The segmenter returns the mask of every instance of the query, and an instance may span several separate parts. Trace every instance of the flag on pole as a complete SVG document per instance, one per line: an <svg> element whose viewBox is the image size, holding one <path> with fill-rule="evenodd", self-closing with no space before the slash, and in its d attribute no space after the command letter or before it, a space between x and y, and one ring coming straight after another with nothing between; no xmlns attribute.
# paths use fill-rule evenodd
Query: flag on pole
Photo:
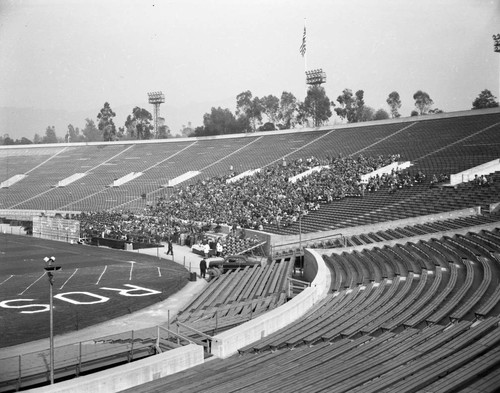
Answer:
<svg viewBox="0 0 500 393"><path fill-rule="evenodd" d="M300 47L300 52L303 58L306 52L306 27L304 26L303 36L302 41L302 43Z"/></svg>

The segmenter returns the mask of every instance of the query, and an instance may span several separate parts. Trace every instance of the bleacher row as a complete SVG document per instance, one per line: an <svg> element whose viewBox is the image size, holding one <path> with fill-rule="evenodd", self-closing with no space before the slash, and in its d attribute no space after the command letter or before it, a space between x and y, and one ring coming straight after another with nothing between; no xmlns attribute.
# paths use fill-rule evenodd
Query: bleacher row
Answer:
<svg viewBox="0 0 500 393"><path fill-rule="evenodd" d="M379 336L362 336L353 340L342 338L332 343L327 342L310 347L304 346L296 348L292 351L285 349L248 356L235 357L225 361L215 360L210 362L210 367L199 366L176 374L166 380L158 380L144 385L133 391L140 392L159 392L168 387L168 392L269 392L363 392L493 392L500 380L498 373L487 373L477 379L473 377L498 366L500 334L497 318L492 318L475 325L467 321L458 323L449 328L438 325L431 326L422 330L408 329L401 333L387 332Z"/></svg>
<svg viewBox="0 0 500 393"><path fill-rule="evenodd" d="M283 304L287 299L287 278L292 276L292 270L294 266L294 258L284 258L275 260L262 266L246 267L226 272L210 281L206 289L183 308L174 321L181 323L180 333L187 337L192 337L192 330L188 330L182 325L188 326L206 334L212 334L223 331L247 321Z"/></svg>
<svg viewBox="0 0 500 393"><path fill-rule="evenodd" d="M320 210L311 212L302 219L301 226L303 233L346 228L355 226L376 224L382 222L452 211L477 206L481 206L482 210L488 212L490 204L498 202L498 195L500 195L500 171L492 175L494 183L489 187L476 187L472 184L463 184L455 188L451 187L429 188L428 184L414 186L408 189L400 189L393 195L384 190L369 194L364 197L354 198L346 198L327 205L323 205ZM264 229L281 234L293 234L298 233L298 223L290 227L277 229L267 227Z"/></svg>
<svg viewBox="0 0 500 393"><path fill-rule="evenodd" d="M134 392L159 392L168 387L168 392L321 392L494 392L500 385L500 226L495 229L425 241L401 243L396 246L350 253L323 255L333 277L330 294L294 324L239 350L239 354L224 360L215 359L203 365L134 388Z"/></svg>

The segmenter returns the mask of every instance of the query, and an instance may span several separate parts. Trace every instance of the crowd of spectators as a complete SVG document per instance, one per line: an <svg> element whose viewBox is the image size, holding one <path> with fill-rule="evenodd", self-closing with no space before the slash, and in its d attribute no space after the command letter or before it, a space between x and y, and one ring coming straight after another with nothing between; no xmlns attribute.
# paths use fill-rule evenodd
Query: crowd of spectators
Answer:
<svg viewBox="0 0 500 393"><path fill-rule="evenodd" d="M320 159L314 157L302 158L288 162L284 159L275 165L264 168L250 176L243 177L235 181L227 181L238 174L233 172L226 175L209 178L175 188L169 197L162 197L140 215L129 212L103 212L81 214L82 228L84 233L131 241L143 238L160 242L171 236L175 239L182 232L193 238L192 242L196 241L196 236L206 228L226 224L230 226L261 230L267 225L288 226L310 212L320 209L321 205L342 198L363 196L365 192L375 192L385 187L392 191L424 180L425 176L420 172L413 176L407 171L401 172L397 171L369 179L368 184L361 182L361 176L400 160L400 155L369 157L361 155L355 157L347 156L331 157ZM322 168L293 182L288 181L295 176L313 168Z"/></svg>
<svg viewBox="0 0 500 393"><path fill-rule="evenodd" d="M285 160L271 167L267 167L251 176L245 177L233 182L225 181L237 174L233 173L226 176L216 177L178 188L169 199L161 199L154 209L154 213L168 212L172 217L187 221L192 220L213 223L235 224L245 228L251 228L261 230L267 225L288 226L310 212L320 209L321 204L330 203L337 199L362 195L367 185L361 184L361 175L368 173L397 161L401 157L397 155L370 157L360 155L356 157L343 157L319 159L314 157L287 162ZM377 179L377 190L393 178L405 185L406 179L411 182L415 181L406 171L404 176L396 173L392 177ZM323 168L293 182L289 182L289 179L314 167Z"/></svg>
<svg viewBox="0 0 500 393"><path fill-rule="evenodd" d="M129 242L152 243L158 243L162 241L167 241L169 237L173 236L177 228L173 227L162 217L156 217L149 214L139 214L128 211L100 211L98 212L82 212L78 218L80 221L80 231L82 239L90 239L93 237L99 237Z"/></svg>
<svg viewBox="0 0 500 393"><path fill-rule="evenodd" d="M480 176L476 174L474 178L473 183L474 188L484 187L488 187L492 185L493 183L493 176L485 176L484 174Z"/></svg>
<svg viewBox="0 0 500 393"><path fill-rule="evenodd" d="M430 185L431 189L433 187L439 186L438 185L449 181L450 179L449 175L442 173L438 174L440 175L433 174L433 175L430 181Z"/></svg>
<svg viewBox="0 0 500 393"><path fill-rule="evenodd" d="M369 192L375 192L385 188L391 193L395 192L399 189L407 187L412 187L416 184L424 183L426 176L419 170L413 177L408 170L393 170L389 173L386 173L369 178L365 189Z"/></svg>

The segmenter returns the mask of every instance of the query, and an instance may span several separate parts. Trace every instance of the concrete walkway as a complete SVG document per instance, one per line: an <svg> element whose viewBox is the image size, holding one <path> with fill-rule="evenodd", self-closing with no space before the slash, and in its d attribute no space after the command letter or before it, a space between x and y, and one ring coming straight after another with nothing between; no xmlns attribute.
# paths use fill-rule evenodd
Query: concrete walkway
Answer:
<svg viewBox="0 0 500 393"><path fill-rule="evenodd" d="M188 247L173 244L174 258L170 255L165 255L167 248L159 248L136 250L131 252L147 254L164 259L168 259L185 266L189 271L197 273L197 280L188 282L182 289L165 300L133 313L102 323L62 335L53 337L55 347L87 341L97 338L161 325L167 322L169 315L172 320L176 314L209 284L199 277L199 263L202 257L191 252ZM49 349L49 338L39 340L0 349L0 358L10 357L33 352L43 351Z"/></svg>

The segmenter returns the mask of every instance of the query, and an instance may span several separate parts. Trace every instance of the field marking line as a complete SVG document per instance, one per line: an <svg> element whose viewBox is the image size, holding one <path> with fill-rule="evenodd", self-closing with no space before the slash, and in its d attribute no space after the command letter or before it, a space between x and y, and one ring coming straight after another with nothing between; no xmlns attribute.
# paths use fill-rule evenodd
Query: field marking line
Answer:
<svg viewBox="0 0 500 393"><path fill-rule="evenodd" d="M9 277L0 283L0 285L4 284L6 282L13 277L14 277L14 275L10 275L10 277Z"/></svg>
<svg viewBox="0 0 500 393"><path fill-rule="evenodd" d="M28 289L41 279L45 276L45 273L41 273L43 274L36 280L26 288L23 292L19 293L19 295L23 295Z"/></svg>
<svg viewBox="0 0 500 393"><path fill-rule="evenodd" d="M64 283L59 289L63 289L63 288L70 279L75 275L78 270L78 268L76 268L74 272L71 275Z"/></svg>
<svg viewBox="0 0 500 393"><path fill-rule="evenodd" d="M129 281L133 280L132 279L132 277L133 267L136 262L132 261L127 261L131 264L129 276Z"/></svg>
<svg viewBox="0 0 500 393"><path fill-rule="evenodd" d="M105 267L103 271L99 277L95 285L98 285L102 277L107 269L107 265L105 265Z"/></svg>
<svg viewBox="0 0 500 393"><path fill-rule="evenodd" d="M161 277L161 272L160 267L157 267L158 271L159 277Z"/></svg>

